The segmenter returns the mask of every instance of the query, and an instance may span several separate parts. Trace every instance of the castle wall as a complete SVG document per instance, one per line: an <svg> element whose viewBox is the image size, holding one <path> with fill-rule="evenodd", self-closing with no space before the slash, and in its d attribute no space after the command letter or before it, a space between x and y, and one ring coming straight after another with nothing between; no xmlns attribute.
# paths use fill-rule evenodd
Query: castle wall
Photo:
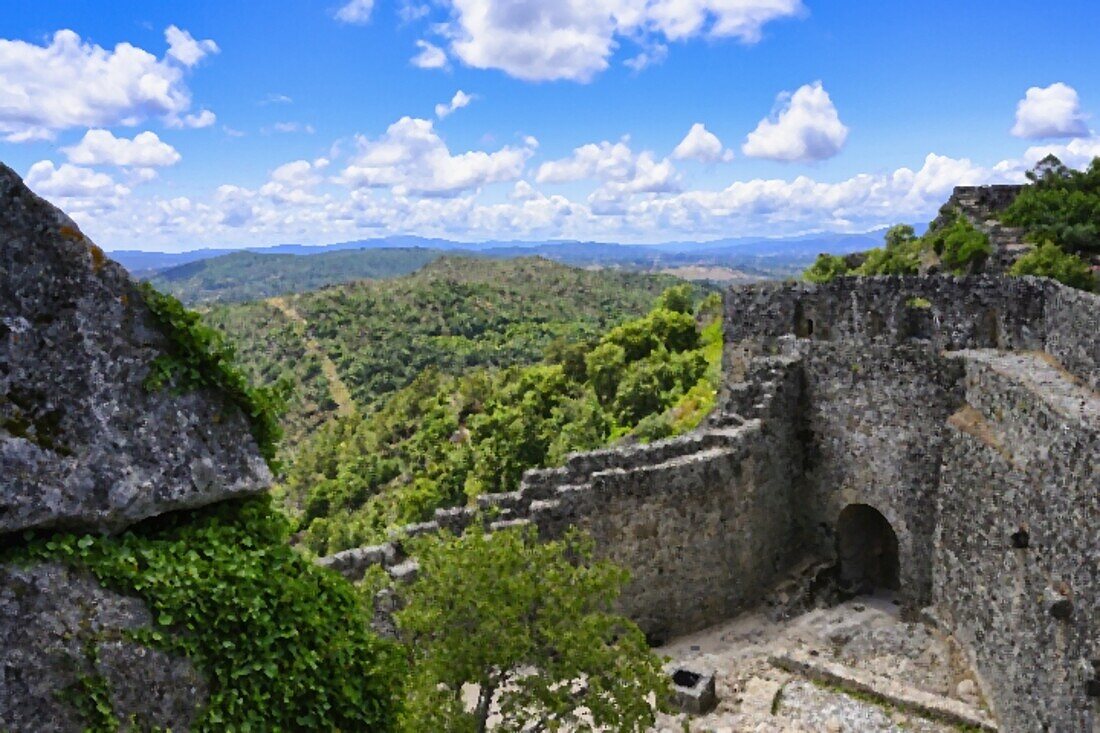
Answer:
<svg viewBox="0 0 1100 733"><path fill-rule="evenodd" d="M899 540L901 600L909 608L918 608L930 602L932 581L932 543L937 477L942 451L942 425L961 401L961 366L918 345L835 343L817 344L805 355L807 448L800 521L823 557L835 552L834 528L841 511L850 504L866 504L876 508L889 522Z"/></svg>
<svg viewBox="0 0 1100 733"><path fill-rule="evenodd" d="M797 477L803 460L793 417L802 394L801 369L796 361L782 361L762 370L766 386L754 391L756 416L738 428L710 432L713 447L648 465L605 468L589 475L585 484L566 485L554 493L554 500L533 503L527 515L544 536L556 536L575 525L594 537L598 554L630 570L631 580L620 598L620 608L656 641L707 627L759 603L760 598L786 571L804 543L795 518ZM587 463L614 464L613 457L640 450L663 460L669 450L660 443L645 447L578 456L566 466L574 470Z"/></svg>
<svg viewBox="0 0 1100 733"><path fill-rule="evenodd" d="M839 278L829 283L766 283L730 289L725 300L725 336L728 344L746 341L766 344L788 333L818 341L861 341L876 339L899 342L915 339L928 340L932 349L993 348L1026 350L1043 348L1043 315L1047 286L1042 280L1027 278L916 276L908 277L886 276L869 278Z"/></svg>
<svg viewBox="0 0 1100 733"><path fill-rule="evenodd" d="M1054 377L1042 374L1042 356L1014 376L995 370L982 358L967 358L967 406L950 419L937 504L938 526L935 539L934 592L936 606L946 625L971 652L1003 731L1088 731L1100 726L1095 688L1100 671L1100 579L1095 562L1100 555L1100 415L1100 398L1052 381Z"/></svg>
<svg viewBox="0 0 1100 733"><path fill-rule="evenodd" d="M1052 287L1045 306L1045 329L1046 337L1045 350L1053 356L1069 371L1089 384L1092 389L1100 391L1100 309L1097 296L1080 291L1062 287Z"/></svg>

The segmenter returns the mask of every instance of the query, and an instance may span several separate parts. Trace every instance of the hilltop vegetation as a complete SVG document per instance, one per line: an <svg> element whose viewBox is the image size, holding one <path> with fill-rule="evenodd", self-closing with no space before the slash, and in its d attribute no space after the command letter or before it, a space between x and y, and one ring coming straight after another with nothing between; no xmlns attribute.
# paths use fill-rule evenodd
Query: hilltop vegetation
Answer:
<svg viewBox="0 0 1100 733"><path fill-rule="evenodd" d="M1084 172L1068 168L1052 154L1027 173L1029 183L999 217L1004 224L1025 229L1025 238L1035 246L1014 263L1009 274L1045 276L1083 290L1094 290L1098 283L1087 259L1100 257L1100 158L1095 158ZM946 224L932 228L922 237L916 237L913 228L902 224L886 232L885 246L854 255L842 256L823 254L802 275L810 282L827 282L839 276L916 274L926 268L937 268L957 275L979 270L991 252L988 237L957 212Z"/></svg>
<svg viewBox="0 0 1100 733"><path fill-rule="evenodd" d="M396 391L410 385L425 369L436 369L439 379L479 367L502 367L539 361L554 340L573 342L594 337L626 319L644 313L663 289L679 281L672 277L574 269L539 259L495 260L445 256L411 275L391 280L358 282L286 297L277 305L266 301L210 307L204 319L224 332L236 349L239 362L257 384L273 385L284 379L294 387L284 422L290 445L337 413L334 386L324 372L326 359L360 411L367 411Z"/></svg>
<svg viewBox="0 0 1100 733"><path fill-rule="evenodd" d="M261 254L253 252L237 252L181 265L164 270L151 277L149 282L160 291L171 294L188 304L208 302L239 302L261 299L293 292L304 292L335 284L370 278L389 278L411 273L442 255L442 251L422 248L389 248L336 251L306 256L286 254Z"/></svg>
<svg viewBox="0 0 1100 733"><path fill-rule="evenodd" d="M608 330L602 337L555 342L542 363L498 369L476 369L458 377L429 369L366 417L338 420L304 444L280 491L286 506L300 517L301 542L322 554L383 540L389 527L428 519L436 508L461 505L480 494L514 490L527 468L560 464L569 452L598 448L623 438L650 440L685 432L698 424L714 405L719 376L722 344L719 296L709 295L694 309L689 285L668 290L649 314Z"/></svg>

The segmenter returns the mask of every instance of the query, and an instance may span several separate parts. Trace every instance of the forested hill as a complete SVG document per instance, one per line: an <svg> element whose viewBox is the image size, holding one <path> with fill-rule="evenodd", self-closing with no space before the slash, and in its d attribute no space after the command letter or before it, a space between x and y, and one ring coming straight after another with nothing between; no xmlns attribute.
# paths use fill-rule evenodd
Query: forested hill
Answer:
<svg viewBox="0 0 1100 733"><path fill-rule="evenodd" d="M535 258L502 261L449 256L437 259L412 275L386 280L357 282L305 293L249 303L213 305L204 315L207 321L225 332L238 350L238 359L257 383L272 384L283 377L295 388L285 420L288 446L333 415L365 410L409 383L428 367L456 376L474 367L526 364L541 360L549 344L587 340L626 320L646 313L663 289L679 281L669 276L610 271L586 271Z"/></svg>
<svg viewBox="0 0 1100 733"><path fill-rule="evenodd" d="M189 304L208 302L240 302L317 289L331 284L369 278L388 278L410 273L444 254L440 250L413 247L387 249L332 251L306 257L292 254L263 254L242 251L171 267L150 278L150 282L159 290L173 295Z"/></svg>

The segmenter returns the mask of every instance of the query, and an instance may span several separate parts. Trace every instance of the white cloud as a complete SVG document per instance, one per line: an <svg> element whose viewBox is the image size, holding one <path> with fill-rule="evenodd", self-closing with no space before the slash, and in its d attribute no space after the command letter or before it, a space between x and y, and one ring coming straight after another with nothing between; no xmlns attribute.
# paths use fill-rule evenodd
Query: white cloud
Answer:
<svg viewBox="0 0 1100 733"><path fill-rule="evenodd" d="M449 0L454 20L445 27L454 54L470 67L500 69L514 77L531 81L562 79L586 82L606 68L621 39L648 39L650 49L630 60L631 67L640 68L658 59L664 52L661 40L676 41L698 36L737 38L746 44L760 41L763 26L774 20L797 15L804 10L800 0L565 0L557 3L540 0Z"/></svg>
<svg viewBox="0 0 1100 733"><path fill-rule="evenodd" d="M1094 158L1100 157L1100 136L1078 138L1063 144L1055 144L1034 146L1025 151L1023 164L1030 167L1048 155L1054 155L1068 166L1080 169L1086 168Z"/></svg>
<svg viewBox="0 0 1100 733"><path fill-rule="evenodd" d="M258 103L262 105L277 104L289 104L293 103L293 99L287 95L279 93L269 93Z"/></svg>
<svg viewBox="0 0 1100 733"><path fill-rule="evenodd" d="M540 183L559 183L597 178L607 180L622 180L630 177L634 169L634 156L628 144L628 137L614 144L606 141L597 144L591 143L575 148L572 155L566 158L542 163L537 172L536 181Z"/></svg>
<svg viewBox="0 0 1100 733"><path fill-rule="evenodd" d="M140 133L132 139L115 137L110 131L102 129L93 129L88 131L80 142L75 145L62 148L70 162L81 165L108 165L145 168L173 165L179 161L181 156L171 145L162 141L154 132L148 131Z"/></svg>
<svg viewBox="0 0 1100 733"><path fill-rule="evenodd" d="M439 119L443 119L455 111L468 106L474 97L459 89L449 103L442 103L435 105L435 114Z"/></svg>
<svg viewBox="0 0 1100 733"><path fill-rule="evenodd" d="M763 119L755 130L749 134L741 149L747 156L785 161L816 161L832 157L840 151L848 136L848 129L840 120L837 111L820 81L800 87L794 94L782 93L777 99L777 107L771 117Z"/></svg>
<svg viewBox="0 0 1100 733"><path fill-rule="evenodd" d="M636 72L640 72L649 66L662 63L668 57L668 47L666 44L656 43L636 55L624 61L624 65Z"/></svg>
<svg viewBox="0 0 1100 733"><path fill-rule="evenodd" d="M169 127L177 129L184 128L190 128L195 129L208 127L214 124L217 118L214 113L206 109L202 109L198 113L181 115L170 115L165 118L165 124Z"/></svg>
<svg viewBox="0 0 1100 733"><path fill-rule="evenodd" d="M280 133L295 133L314 134L315 128L310 124L305 124L297 122L287 121L275 122L269 130ZM265 132L269 131L266 127Z"/></svg>
<svg viewBox="0 0 1100 733"><path fill-rule="evenodd" d="M192 67L208 55L219 53L220 49L214 41L209 39L200 41L196 40L188 31L180 29L174 25L170 25L165 31L165 38L169 45L167 55L187 67Z"/></svg>
<svg viewBox="0 0 1100 733"><path fill-rule="evenodd" d="M473 151L452 155L443 141L436 133L430 120L404 117L388 127L384 135L376 140L358 138L359 151L340 176L341 181L352 187L389 187L398 195L454 196L463 191L494 182L515 180L521 176L525 163L533 153L533 139L527 139L523 148L505 147L495 152Z"/></svg>
<svg viewBox="0 0 1100 733"><path fill-rule="evenodd" d="M339 8L335 15L336 19L346 23L357 24L364 24L369 22L373 8L374 0L351 0Z"/></svg>
<svg viewBox="0 0 1100 733"><path fill-rule="evenodd" d="M77 127L133 126L150 117L178 118L190 108L191 97L179 65L160 60L146 51L127 43L120 43L111 51L83 41L74 31L62 30L55 33L47 46L40 46L22 41L0 40L0 136L10 142L52 138L56 131Z"/></svg>
<svg viewBox="0 0 1100 733"><path fill-rule="evenodd" d="M729 162L734 156L733 151L724 148L719 138L708 130L703 123L695 123L684 138L673 151L672 155L673 159L692 159L707 163L722 161Z"/></svg>
<svg viewBox="0 0 1100 733"><path fill-rule="evenodd" d="M86 168L66 163L56 167L52 161L44 160L32 165L25 178L26 184L39 195L51 199L61 199L65 205L75 206L80 209L97 208L104 206L116 206L119 200L130 192L128 188L116 183L109 175Z"/></svg>
<svg viewBox="0 0 1100 733"><path fill-rule="evenodd" d="M421 49L419 53L411 59L411 63L418 68L427 69L435 69L447 67L447 56L443 49L429 42L422 40L416 40L417 47Z"/></svg>
<svg viewBox="0 0 1100 733"><path fill-rule="evenodd" d="M1017 106L1015 124L1011 131L1014 136L1031 139L1048 138L1062 138L1083 136L1088 134L1086 116L1081 112L1078 95L1075 89L1059 81L1045 88L1031 87Z"/></svg>

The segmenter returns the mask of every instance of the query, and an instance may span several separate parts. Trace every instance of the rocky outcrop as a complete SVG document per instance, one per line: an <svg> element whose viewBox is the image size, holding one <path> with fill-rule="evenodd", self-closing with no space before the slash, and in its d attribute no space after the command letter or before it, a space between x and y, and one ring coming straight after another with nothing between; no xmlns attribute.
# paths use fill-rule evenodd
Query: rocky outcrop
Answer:
<svg viewBox="0 0 1100 733"><path fill-rule="evenodd" d="M20 545L23 530L87 530L111 533L151 517L266 490L272 476L250 432L249 420L226 396L211 390L150 389L146 382L153 362L170 351L171 337L148 307L141 289L60 211L31 192L12 170L0 164L0 547ZM144 601L103 587L94 577L58 563L0 563L0 731L80 731L107 715L125 730L188 730L206 704L209 686L190 660L138 642L155 624Z"/></svg>
<svg viewBox="0 0 1100 733"><path fill-rule="evenodd" d="M168 511L199 506L233 496L259 492L270 483L270 474L250 435L245 415L217 394L201 391L178 394L169 389L151 390L144 386L152 361L165 352L168 342L125 269L106 258L66 215L30 191L12 170L0 164L0 534L37 527L71 527L113 530Z"/></svg>
<svg viewBox="0 0 1100 733"><path fill-rule="evenodd" d="M105 590L94 580L56 564L43 564L30 568L0 567L0 729L15 731L78 731L90 723L80 711L97 703L92 690L101 685L103 699L127 730L187 730L207 698L206 684L189 661L137 643L130 638L133 631L151 626L151 615L142 601Z"/></svg>

